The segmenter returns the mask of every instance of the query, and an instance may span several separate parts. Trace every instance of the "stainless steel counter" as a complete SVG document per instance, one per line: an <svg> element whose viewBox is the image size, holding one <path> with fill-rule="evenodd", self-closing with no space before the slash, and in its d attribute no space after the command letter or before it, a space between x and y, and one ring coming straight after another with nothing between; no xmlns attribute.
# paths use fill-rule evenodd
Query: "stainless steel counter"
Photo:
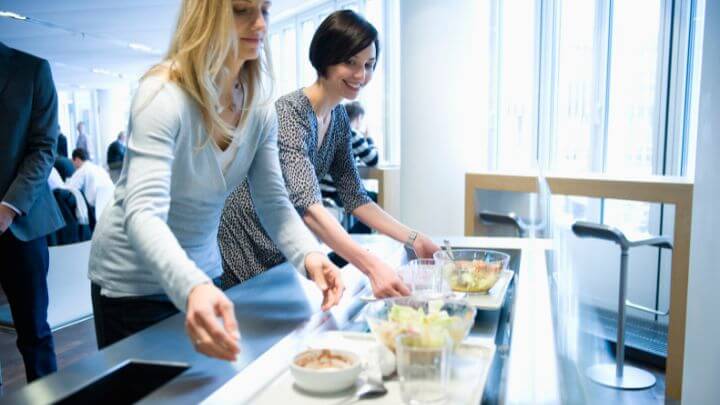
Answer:
<svg viewBox="0 0 720 405"><path fill-rule="evenodd" d="M233 300L242 334L242 352L240 358L233 363L210 359L195 352L184 332L183 315L177 315L105 349L52 375L37 381L1 400L5 403L50 403L62 398L129 358L190 363L192 367L145 398L142 403L197 403L206 398L234 376L249 366L281 340L323 330L360 328L364 326L356 319L363 303L357 298L366 283L362 281L347 291L340 306L327 314L317 313L320 298L312 283L303 279L288 265L281 265L227 291L228 296ZM453 245L501 249L513 253L516 277L502 310L481 313L471 334L494 339L499 348L488 382L483 402L526 402L534 399L552 402L559 402L549 295L544 258L547 243L509 238L451 238ZM400 244L380 236L364 236L357 239L391 263L397 264L406 259ZM342 269L357 279L357 269ZM247 384L263 384L250 377Z"/></svg>

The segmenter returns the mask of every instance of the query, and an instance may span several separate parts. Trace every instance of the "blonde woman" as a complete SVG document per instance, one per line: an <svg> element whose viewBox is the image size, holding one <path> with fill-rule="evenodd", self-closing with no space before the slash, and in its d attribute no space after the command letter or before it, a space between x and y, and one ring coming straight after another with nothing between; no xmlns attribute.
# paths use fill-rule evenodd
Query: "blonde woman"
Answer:
<svg viewBox="0 0 720 405"><path fill-rule="evenodd" d="M180 311L185 311L187 333L197 351L216 358L233 360L239 352L239 333L232 303L211 281L222 273L216 237L221 212L227 195L247 178L265 228L296 268L310 277L324 293L323 310L339 302L343 288L338 271L319 250L316 240L306 228L289 201L278 161L276 116L272 104L262 96L269 93L263 86L269 65L265 44L269 1L231 0L185 0L166 61L150 70L142 80L131 107L127 153L114 198L100 220L94 234L89 267L97 338L100 349Z"/></svg>

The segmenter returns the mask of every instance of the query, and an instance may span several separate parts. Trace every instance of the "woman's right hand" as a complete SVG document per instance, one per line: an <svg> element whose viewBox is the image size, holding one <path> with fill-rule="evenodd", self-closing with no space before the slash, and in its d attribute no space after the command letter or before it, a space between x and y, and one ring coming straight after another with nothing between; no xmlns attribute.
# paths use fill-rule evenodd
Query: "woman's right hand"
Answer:
<svg viewBox="0 0 720 405"><path fill-rule="evenodd" d="M309 278L314 281L323 294L323 301L320 308L325 311L338 304L343 294L345 288L338 268L330 261L326 255L318 252L310 252L305 259L305 267Z"/></svg>
<svg viewBox="0 0 720 405"><path fill-rule="evenodd" d="M233 362L240 351L239 342L240 336L232 302L228 299L222 291L210 283L204 283L194 287L188 296L185 327L187 333L190 338L195 350L208 356Z"/></svg>
<svg viewBox="0 0 720 405"><path fill-rule="evenodd" d="M368 270L367 274L372 286L374 296L378 298L382 298L402 296L408 296L411 292L395 271L386 264L380 260L375 260L375 262Z"/></svg>

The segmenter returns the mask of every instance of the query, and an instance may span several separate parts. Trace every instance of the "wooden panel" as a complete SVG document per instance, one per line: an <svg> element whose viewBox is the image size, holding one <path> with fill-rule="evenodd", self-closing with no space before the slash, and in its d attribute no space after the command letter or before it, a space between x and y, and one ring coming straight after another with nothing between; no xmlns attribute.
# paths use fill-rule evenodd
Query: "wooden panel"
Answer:
<svg viewBox="0 0 720 405"><path fill-rule="evenodd" d="M400 170L399 166L393 166L371 167L360 166L358 169L360 174L363 179L373 179L378 181L378 205L395 218L400 218Z"/></svg>
<svg viewBox="0 0 720 405"><path fill-rule="evenodd" d="M549 173L545 177L553 195L565 195L675 204L675 217L670 294L670 315L668 329L668 354L666 372L666 398L681 400L683 370L687 296L692 210L693 183L688 178L663 176L626 177L598 175L568 176ZM465 180L465 236L472 236L477 218L474 205L474 193L476 189L496 190L522 192L538 192L538 175L533 173L506 174L492 173L467 173Z"/></svg>

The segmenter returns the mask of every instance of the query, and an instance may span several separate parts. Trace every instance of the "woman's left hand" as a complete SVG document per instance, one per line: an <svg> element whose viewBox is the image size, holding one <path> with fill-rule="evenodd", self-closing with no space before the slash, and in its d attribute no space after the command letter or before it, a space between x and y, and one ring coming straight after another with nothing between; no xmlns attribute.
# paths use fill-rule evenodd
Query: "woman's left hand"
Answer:
<svg viewBox="0 0 720 405"><path fill-rule="evenodd" d="M344 291L344 286L340 274L339 269L330 261L326 255L318 252L314 252L307 255L305 259L305 266L309 278L315 282L322 292L323 296L323 301L321 309L325 311L338 304Z"/></svg>
<svg viewBox="0 0 720 405"><path fill-rule="evenodd" d="M430 238L423 234L419 234L413 244L413 246L415 253L418 258L432 258L434 253L439 250L439 246L434 243Z"/></svg>

